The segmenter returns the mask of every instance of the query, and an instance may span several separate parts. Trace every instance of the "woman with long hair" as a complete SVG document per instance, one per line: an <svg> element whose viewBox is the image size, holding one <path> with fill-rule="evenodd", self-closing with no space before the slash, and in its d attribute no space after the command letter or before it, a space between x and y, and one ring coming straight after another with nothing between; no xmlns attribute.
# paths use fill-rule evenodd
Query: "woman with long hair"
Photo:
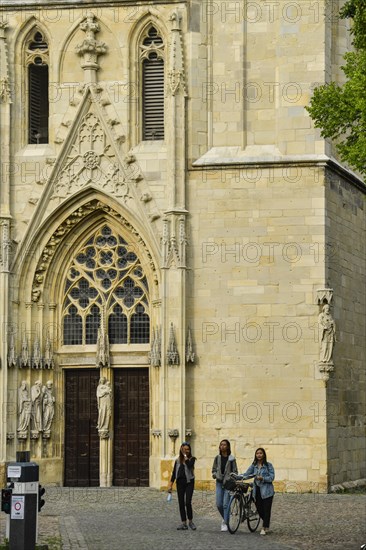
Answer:
<svg viewBox="0 0 366 550"><path fill-rule="evenodd" d="M222 518L221 527L221 531L228 531L227 522L228 505L230 497L230 494L228 490L224 488L225 482L230 479L230 474L233 473L237 474L238 471L235 457L231 453L231 446L229 440L223 439L219 445L219 454L215 457L212 468L212 476L216 481L216 506Z"/></svg>
<svg viewBox="0 0 366 550"><path fill-rule="evenodd" d="M175 461L170 481L168 487L168 492L171 492L174 481L176 481L177 490L180 514L182 523L176 528L179 530L187 530L189 526L192 530L196 530L196 527L193 521L192 498L194 489L194 467L196 458L192 456L190 443L183 442L180 448L179 456ZM188 526L187 523L187 517L188 519Z"/></svg>
<svg viewBox="0 0 366 550"><path fill-rule="evenodd" d="M271 516L271 511L274 493L273 481L275 477L274 469L271 463L267 461L267 458L265 449L260 447L255 452L253 463L249 467L242 475L243 479L254 477L254 481L253 494L258 512L263 522L262 529L260 533L262 535L266 535L269 529Z"/></svg>

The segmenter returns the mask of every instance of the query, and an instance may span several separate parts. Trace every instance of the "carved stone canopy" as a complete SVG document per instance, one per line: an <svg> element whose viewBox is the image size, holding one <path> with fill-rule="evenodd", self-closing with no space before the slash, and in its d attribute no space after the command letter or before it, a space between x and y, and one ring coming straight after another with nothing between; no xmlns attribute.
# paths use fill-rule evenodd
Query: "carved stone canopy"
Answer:
<svg viewBox="0 0 366 550"><path fill-rule="evenodd" d="M326 303L330 304L332 300L333 296L333 289L329 288L326 288L322 289L317 289L317 301L318 305L322 305L322 304Z"/></svg>
<svg viewBox="0 0 366 550"><path fill-rule="evenodd" d="M158 367L161 365L161 329L159 328L153 328L153 337L151 347L150 358L150 362L151 366Z"/></svg>
<svg viewBox="0 0 366 550"><path fill-rule="evenodd" d="M177 347L175 338L174 331L173 323L171 323L169 341L167 353L167 361L169 365L179 365L179 355Z"/></svg>
<svg viewBox="0 0 366 550"><path fill-rule="evenodd" d="M171 439L176 440L179 436L179 430L177 429L170 429L169 431L168 429L168 434Z"/></svg>

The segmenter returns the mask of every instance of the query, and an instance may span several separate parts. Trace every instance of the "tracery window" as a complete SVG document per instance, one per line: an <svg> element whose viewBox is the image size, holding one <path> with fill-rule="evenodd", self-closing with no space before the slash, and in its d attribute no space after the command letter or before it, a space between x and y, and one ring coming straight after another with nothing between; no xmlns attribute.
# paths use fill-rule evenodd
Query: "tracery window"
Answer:
<svg viewBox="0 0 366 550"><path fill-rule="evenodd" d="M102 321L102 311L105 312L106 326L111 344L134 344L149 343L150 335L150 326L148 294L148 283L140 262L133 248L120 236L114 233L108 225L104 225L78 252L69 269L65 286L65 296L63 306L63 344L68 345L94 344L97 342L98 330Z"/></svg>
<svg viewBox="0 0 366 550"><path fill-rule="evenodd" d="M29 36L26 45L26 60L28 84L27 92L28 124L28 143L32 144L41 143L48 143L49 139L49 130L48 126L49 116L49 94L48 90L49 84L49 75L48 71L49 55L48 45L43 34L39 29L35 28Z"/></svg>
<svg viewBox="0 0 366 550"><path fill-rule="evenodd" d="M140 58L142 62L142 116L143 140L160 140L164 139L164 45L163 40L154 26L149 26L142 39L140 51Z"/></svg>

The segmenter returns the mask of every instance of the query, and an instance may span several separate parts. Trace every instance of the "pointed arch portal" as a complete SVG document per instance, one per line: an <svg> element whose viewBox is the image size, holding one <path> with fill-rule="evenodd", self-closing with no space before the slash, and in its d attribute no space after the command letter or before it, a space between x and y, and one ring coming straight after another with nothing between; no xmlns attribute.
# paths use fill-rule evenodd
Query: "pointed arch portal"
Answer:
<svg viewBox="0 0 366 550"><path fill-rule="evenodd" d="M60 348L64 357L63 361L72 366L64 370L66 415L65 424L65 456L64 483L68 486L95 486L101 484L101 471L106 462L110 475L110 482L116 485L140 486L149 484L149 373L146 349L150 340L150 299L148 279L140 258L141 251L118 231L118 226L102 217L92 230L86 226L83 238L79 238L64 268L60 309L62 331ZM98 332L102 322L111 346L112 368L107 376L111 384L113 393L109 441L99 440L97 428L98 417L96 404L96 390L101 372L97 369L85 368L85 360L93 363ZM124 354L134 356L124 364Z"/></svg>
<svg viewBox="0 0 366 550"><path fill-rule="evenodd" d="M154 263L145 242L135 227L116 210L96 199L90 199L56 226L50 238L45 242L33 264L32 296L35 303L42 303L43 307L31 311L43 314L40 324L59 327L57 337L53 338L56 377L62 382L65 417L61 440L64 447L63 482L65 486L104 486L117 485L140 486L149 484L150 434L149 360L151 307L154 272ZM107 436L98 432L98 411L96 388L102 376L106 377L112 387L112 401L110 422ZM109 340L110 366L97 366L97 336L102 323Z"/></svg>

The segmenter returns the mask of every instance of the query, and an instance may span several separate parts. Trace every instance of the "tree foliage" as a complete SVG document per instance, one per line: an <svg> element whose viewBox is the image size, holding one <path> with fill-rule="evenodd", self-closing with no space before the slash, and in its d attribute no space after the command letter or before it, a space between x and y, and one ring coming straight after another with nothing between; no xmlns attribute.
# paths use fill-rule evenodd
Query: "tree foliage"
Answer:
<svg viewBox="0 0 366 550"><path fill-rule="evenodd" d="M341 86L333 82L317 87L314 92L310 105L307 109L317 128L320 128L322 137L337 140L337 148L340 158L362 174L366 176L366 0L348 0L340 12L340 17L353 19L352 30L354 51L346 53L344 57L345 65L341 67L346 77L345 85Z"/></svg>

